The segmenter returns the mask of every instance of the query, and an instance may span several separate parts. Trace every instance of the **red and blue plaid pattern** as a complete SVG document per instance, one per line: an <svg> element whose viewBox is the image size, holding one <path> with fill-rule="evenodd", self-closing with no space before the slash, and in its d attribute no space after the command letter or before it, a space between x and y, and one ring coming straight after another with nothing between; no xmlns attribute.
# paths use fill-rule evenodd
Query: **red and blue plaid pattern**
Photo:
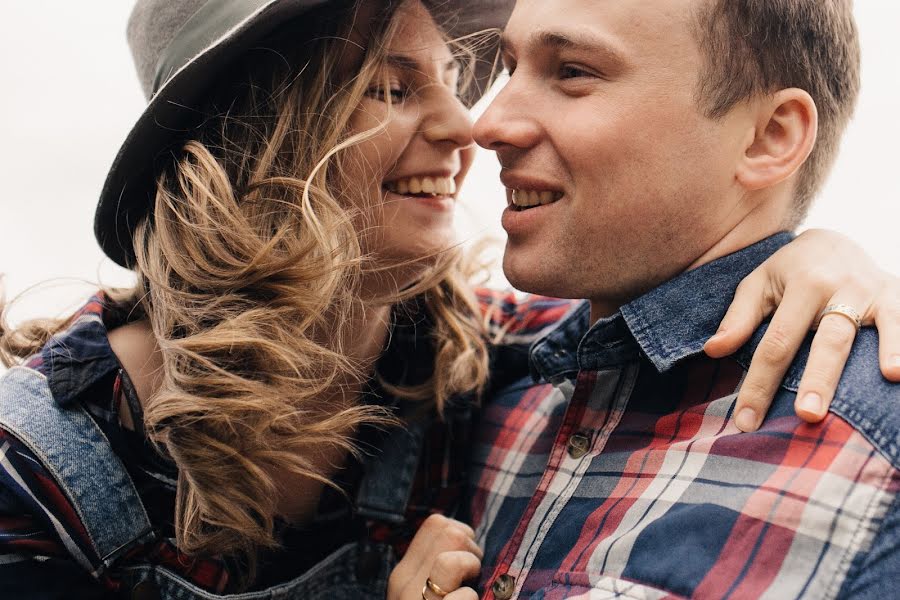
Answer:
<svg viewBox="0 0 900 600"><path fill-rule="evenodd" d="M480 464L472 511L480 541L487 549L483 573L486 599L495 598L489 584L505 573L515 578L518 597L570 598L637 597L761 598L834 597L843 584L854 558L870 546L879 524L900 489L899 473L863 436L834 414L817 426L805 424L791 414L772 418L755 434L741 434L729 420L741 371L737 364L700 359L684 366L681 383L641 381L634 367L605 373L580 373L574 385L523 387L516 395L502 396L487 409L477 451ZM588 433L591 451L578 460L567 452L568 437L577 432ZM673 396L678 406L665 413L651 407L671 405Z"/></svg>
<svg viewBox="0 0 900 600"><path fill-rule="evenodd" d="M702 344L713 332L740 277L786 240L774 238L727 263L714 263L673 282L590 327L587 303L576 309L551 331L528 345L533 377L521 377L493 395L485 407L473 454L471 516L478 540L485 550L480 585L484 600L511 598L779 598L885 597L897 593L900 558L900 473L895 453L899 434L889 422L878 429L849 404L854 380L874 394L872 405L900 400L900 386L876 387L877 349L865 330L860 338L867 355L852 357L833 407L858 416L854 419L831 414L820 424L808 425L793 414L796 372L790 372L760 430L751 434L738 432L731 418L750 347L735 359L713 360L702 354ZM712 292L701 302L696 291L702 283Z"/></svg>

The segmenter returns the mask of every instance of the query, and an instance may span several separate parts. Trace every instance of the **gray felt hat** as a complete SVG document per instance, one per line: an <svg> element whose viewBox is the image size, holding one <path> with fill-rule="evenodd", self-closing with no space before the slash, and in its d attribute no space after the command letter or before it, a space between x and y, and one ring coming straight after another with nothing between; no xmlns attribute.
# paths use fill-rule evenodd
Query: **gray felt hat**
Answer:
<svg viewBox="0 0 900 600"><path fill-rule="evenodd" d="M168 149L184 135L184 122L192 107L229 64L275 29L315 8L329 4L335 0L137 0L129 21L127 34L138 74L148 105L127 137L112 164L98 202L94 224L95 235L105 254L122 266L133 267L134 255L132 240L135 226L150 209L154 188L154 160L159 153ZM422 0L430 9L448 17L440 20L449 27L448 35L455 38L486 29L504 26L513 8L514 0ZM477 88L483 92L497 46L492 44L479 45ZM365 0L379 2L398 0Z"/></svg>

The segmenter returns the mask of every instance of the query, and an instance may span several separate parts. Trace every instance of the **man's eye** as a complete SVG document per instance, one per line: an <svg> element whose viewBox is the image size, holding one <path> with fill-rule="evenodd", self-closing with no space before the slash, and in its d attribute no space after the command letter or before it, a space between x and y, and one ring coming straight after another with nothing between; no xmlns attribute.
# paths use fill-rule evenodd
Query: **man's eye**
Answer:
<svg viewBox="0 0 900 600"><path fill-rule="evenodd" d="M568 64L566 65L562 65L559 70L559 77L562 79L573 79L589 77L593 78L597 76L595 74L577 66Z"/></svg>

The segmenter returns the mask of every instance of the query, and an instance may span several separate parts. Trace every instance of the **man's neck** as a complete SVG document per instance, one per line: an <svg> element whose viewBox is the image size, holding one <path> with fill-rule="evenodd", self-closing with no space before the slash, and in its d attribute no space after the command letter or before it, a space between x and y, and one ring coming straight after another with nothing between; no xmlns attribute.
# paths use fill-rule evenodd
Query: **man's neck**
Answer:
<svg viewBox="0 0 900 600"><path fill-rule="evenodd" d="M747 247L771 235L784 230L785 214L784 206L785 200L772 197L756 204L756 209L747 214L676 275L657 282L654 288L679 275ZM613 315L623 306L652 289L650 288L623 298L611 298L589 299L591 306L591 323L595 323L599 320Z"/></svg>

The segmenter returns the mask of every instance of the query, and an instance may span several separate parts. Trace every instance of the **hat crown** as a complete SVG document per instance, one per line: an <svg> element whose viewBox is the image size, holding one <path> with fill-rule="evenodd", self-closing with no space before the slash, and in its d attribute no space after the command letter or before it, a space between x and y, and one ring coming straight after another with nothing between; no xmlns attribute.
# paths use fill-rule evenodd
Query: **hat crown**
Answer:
<svg viewBox="0 0 900 600"><path fill-rule="evenodd" d="M176 37L184 25L208 0L137 0L129 19L127 27L127 39L132 55L137 73L145 98L149 100L155 91L153 87L161 55Z"/></svg>

